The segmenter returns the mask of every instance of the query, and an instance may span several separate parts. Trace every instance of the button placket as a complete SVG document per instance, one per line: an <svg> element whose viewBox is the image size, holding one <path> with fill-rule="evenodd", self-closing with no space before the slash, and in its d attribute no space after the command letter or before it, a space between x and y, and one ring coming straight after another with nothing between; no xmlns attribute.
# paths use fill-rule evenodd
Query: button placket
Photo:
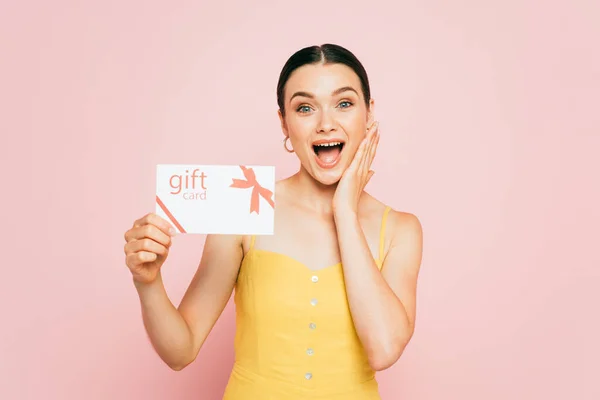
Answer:
<svg viewBox="0 0 600 400"><path fill-rule="evenodd" d="M304 377L306 382L314 386L313 372L312 367L314 360L315 349L314 348L316 330L317 326L316 319L318 300L319 287L320 287L318 274L315 273L310 277L311 281L309 295L307 302L308 311L307 316L308 316L307 327L308 340L305 349L306 362L304 363L307 367L304 373Z"/></svg>

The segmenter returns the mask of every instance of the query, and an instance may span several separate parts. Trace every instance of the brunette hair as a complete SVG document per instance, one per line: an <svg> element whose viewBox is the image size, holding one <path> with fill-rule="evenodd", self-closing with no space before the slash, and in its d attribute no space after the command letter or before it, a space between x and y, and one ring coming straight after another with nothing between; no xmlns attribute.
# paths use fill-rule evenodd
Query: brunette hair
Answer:
<svg viewBox="0 0 600 400"><path fill-rule="evenodd" d="M294 53L287 61L284 65L280 74L277 86L277 103L281 112L285 117L285 111L284 96L285 86L291 74L298 68L305 65L318 63L329 64L343 64L349 67L356 73L360 80L362 89L367 107L369 106L370 98L370 87L367 73L363 66L356 56L350 51L343 47L335 44L322 44L303 48Z"/></svg>

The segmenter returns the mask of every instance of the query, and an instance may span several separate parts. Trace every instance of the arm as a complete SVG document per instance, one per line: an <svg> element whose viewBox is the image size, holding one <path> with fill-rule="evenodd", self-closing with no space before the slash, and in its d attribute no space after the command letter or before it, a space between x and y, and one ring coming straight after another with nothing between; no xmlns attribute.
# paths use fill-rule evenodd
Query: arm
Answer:
<svg viewBox="0 0 600 400"><path fill-rule="evenodd" d="M415 215L391 211L389 216L392 235L391 245L384 262L381 273L374 261L356 214L351 212L337 213L335 219L349 305L357 333L366 351L371 367L376 370L382 370L388 368L398 360L411 338L414 331L416 312L416 284L422 256L422 227Z"/></svg>
<svg viewBox="0 0 600 400"><path fill-rule="evenodd" d="M241 237L228 235L208 235L200 264L178 308L169 300L160 275L151 283L134 282L140 298L144 325L153 346L163 361L173 369L179 371L194 361L201 347L230 298L233 290L243 255Z"/></svg>

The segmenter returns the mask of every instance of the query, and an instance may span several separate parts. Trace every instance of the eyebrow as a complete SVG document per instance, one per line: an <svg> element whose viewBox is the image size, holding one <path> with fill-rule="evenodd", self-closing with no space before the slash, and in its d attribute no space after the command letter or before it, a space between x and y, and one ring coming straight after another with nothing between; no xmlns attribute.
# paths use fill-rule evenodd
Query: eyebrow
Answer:
<svg viewBox="0 0 600 400"><path fill-rule="evenodd" d="M352 87L350 86L347 86L339 88L332 92L332 96L333 96L337 95L346 91L351 91L357 94L358 96L358 92ZM300 96L309 98L314 99L314 95L310 93L302 91L297 91L299 92L296 92L291 96L290 101L295 97Z"/></svg>

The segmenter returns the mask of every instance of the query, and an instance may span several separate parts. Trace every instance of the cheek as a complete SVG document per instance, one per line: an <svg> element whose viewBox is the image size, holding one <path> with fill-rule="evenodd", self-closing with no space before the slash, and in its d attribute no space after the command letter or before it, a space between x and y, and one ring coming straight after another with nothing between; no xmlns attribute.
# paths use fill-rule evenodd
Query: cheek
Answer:
<svg viewBox="0 0 600 400"><path fill-rule="evenodd" d="M357 113L352 115L348 115L344 120L343 125L345 131L349 137L353 141L360 140L365 137L367 124L366 117L361 114Z"/></svg>
<svg viewBox="0 0 600 400"><path fill-rule="evenodd" d="M297 144L305 142L310 136L314 129L314 122L309 120L311 118L305 118L301 119L291 119L287 122L288 132L292 141Z"/></svg>

